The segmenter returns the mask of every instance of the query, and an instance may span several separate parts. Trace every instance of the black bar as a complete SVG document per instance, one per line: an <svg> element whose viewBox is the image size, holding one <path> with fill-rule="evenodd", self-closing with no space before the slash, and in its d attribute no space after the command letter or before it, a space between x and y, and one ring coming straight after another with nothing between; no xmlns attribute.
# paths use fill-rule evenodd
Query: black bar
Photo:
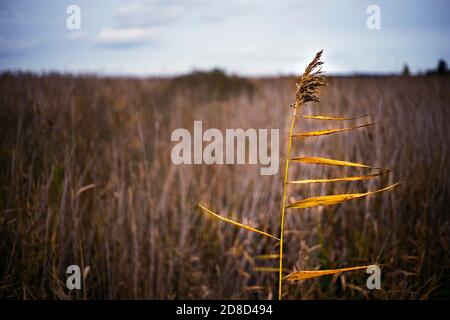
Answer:
<svg viewBox="0 0 450 320"><path fill-rule="evenodd" d="M233 318L240 319L273 319L285 316L291 319L304 319L308 316L322 318L322 316L343 317L347 319L356 318L364 320L366 316L375 317L382 319L397 316L403 319L408 316L447 314L444 309L448 307L448 301L338 301L334 300L316 301L253 301L207 300L201 301L145 300L89 301L72 300L74 301L0 301L0 308L3 314L8 311L16 317L26 313L35 316L55 316L59 319L75 318L80 319L110 316L119 317L127 319L134 314L140 319L215 319Z"/></svg>

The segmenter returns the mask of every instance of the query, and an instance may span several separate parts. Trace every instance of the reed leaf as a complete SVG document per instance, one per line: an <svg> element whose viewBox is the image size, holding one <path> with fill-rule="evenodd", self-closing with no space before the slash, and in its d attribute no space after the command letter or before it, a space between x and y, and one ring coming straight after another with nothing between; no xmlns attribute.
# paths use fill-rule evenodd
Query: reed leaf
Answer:
<svg viewBox="0 0 450 320"><path fill-rule="evenodd" d="M387 187L377 190L364 193L344 194L330 195L315 197L307 198L291 204L285 207L288 208L297 209L301 209L319 206L327 206L339 204L350 200L359 198L382 192L393 188L399 185L401 183L397 183Z"/></svg>
<svg viewBox="0 0 450 320"><path fill-rule="evenodd" d="M354 120L364 118L368 116L369 116L369 114L365 114L365 115L354 117L349 117L351 118L345 117L328 116L318 115L299 115L298 117L307 119L322 120L335 120L339 121Z"/></svg>
<svg viewBox="0 0 450 320"><path fill-rule="evenodd" d="M204 211L212 215L212 216L221 220L229 223L241 228L272 238L277 240L281 240L280 239L272 235L254 228L235 221L221 216L221 215L215 213L201 204L197 205Z"/></svg>
<svg viewBox="0 0 450 320"><path fill-rule="evenodd" d="M263 291L267 289L263 286L253 285L255 286L249 286L244 289L247 291Z"/></svg>
<svg viewBox="0 0 450 320"><path fill-rule="evenodd" d="M377 124L375 123L367 123L369 124L365 124L351 127L334 129L321 130L317 131L304 132L297 134L293 134L292 137L311 137L318 136L327 135L340 132L352 130L369 126Z"/></svg>
<svg viewBox="0 0 450 320"><path fill-rule="evenodd" d="M91 183L93 184L90 184L80 188L77 192L73 197L75 200L78 197L84 192L97 186L95 183Z"/></svg>
<svg viewBox="0 0 450 320"><path fill-rule="evenodd" d="M300 271L292 273L283 278L284 280L293 281L303 280L328 275L336 274L344 272L352 271L357 270L366 269L370 266L369 265L365 266L352 267L336 269L324 270Z"/></svg>
<svg viewBox="0 0 450 320"><path fill-rule="evenodd" d="M279 259L279 254L268 254L264 255L260 255L255 257L257 259L264 260L275 259Z"/></svg>
<svg viewBox="0 0 450 320"><path fill-rule="evenodd" d="M365 180L380 176L387 173L391 171L386 169L374 174L367 175L353 176L344 177L327 179L311 179L299 180L289 181L286 183L291 184L300 184L321 183L335 182L350 181L354 181Z"/></svg>
<svg viewBox="0 0 450 320"><path fill-rule="evenodd" d="M362 164L345 161L326 158L318 157L295 157L290 159L291 161L305 163L310 164L331 165L340 166L357 167L368 168L377 169L381 169L385 170L384 168L376 167Z"/></svg>

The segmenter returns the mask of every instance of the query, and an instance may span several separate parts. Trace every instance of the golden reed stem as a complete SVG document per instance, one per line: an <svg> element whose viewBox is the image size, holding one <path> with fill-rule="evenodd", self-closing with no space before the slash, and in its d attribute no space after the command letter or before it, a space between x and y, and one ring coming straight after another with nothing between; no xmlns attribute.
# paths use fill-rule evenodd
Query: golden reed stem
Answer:
<svg viewBox="0 0 450 320"><path fill-rule="evenodd" d="M287 153L284 178L283 187L283 194L281 214L280 237L279 263L279 284L278 299L282 301L282 282L283 274L282 276L283 264L283 249L284 231L285 215L285 211L287 191L288 172L289 166L289 161L291 152L292 138L292 134L295 122L297 110L299 106L296 102L293 108L290 130L289 133L289 137Z"/></svg>

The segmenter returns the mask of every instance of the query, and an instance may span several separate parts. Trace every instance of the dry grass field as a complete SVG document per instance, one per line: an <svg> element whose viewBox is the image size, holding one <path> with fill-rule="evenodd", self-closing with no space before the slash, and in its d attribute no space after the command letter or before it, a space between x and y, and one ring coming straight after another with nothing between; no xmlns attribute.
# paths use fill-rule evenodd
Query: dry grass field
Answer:
<svg viewBox="0 0 450 320"><path fill-rule="evenodd" d="M290 77L246 79L228 76L216 71L174 78L152 79L116 78L51 74L42 75L3 73L0 80L0 298L16 299L273 299L277 297L277 273L255 272L254 267L277 267L277 261L254 259L259 255L276 253L278 249L271 240L210 218L195 207L200 201L221 212L234 212L237 220L278 235L283 178L283 166L289 122L289 106L295 98L295 79ZM381 290L367 290L365 271L318 278L284 286L286 299L441 299L450 297L449 145L450 131L450 77L424 77L331 77L321 93L321 103L308 105L302 113L354 116L370 113L369 121L379 122L372 128L295 141L296 155L314 155L388 167L394 170L380 179L355 182L289 186L297 198L326 194L355 192L377 189L398 181L404 183L392 191L330 207L293 212L286 214L285 267L312 270L371 264L382 264ZM203 120L203 128L280 128L280 169L277 175L261 176L257 165L174 165L171 161L171 132L178 127L193 131L193 120ZM351 175L347 169L292 165L290 174L297 178ZM66 267L78 263L84 272L83 289L70 291L65 287ZM336 127L332 121L309 121L301 120L302 131Z"/></svg>

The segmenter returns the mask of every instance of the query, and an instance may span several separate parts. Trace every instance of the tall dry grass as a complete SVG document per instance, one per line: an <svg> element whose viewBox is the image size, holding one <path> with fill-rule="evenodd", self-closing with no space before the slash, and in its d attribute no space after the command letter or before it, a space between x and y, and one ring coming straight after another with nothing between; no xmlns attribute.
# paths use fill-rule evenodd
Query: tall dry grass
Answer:
<svg viewBox="0 0 450 320"><path fill-rule="evenodd" d="M286 111L292 101L295 80L289 77L253 79L240 91L220 79L194 86L175 84L171 79L127 79L61 75L3 74L0 78L0 290L0 297L33 299L50 298L149 298L153 299L230 298L270 299L276 296L277 274L251 272L256 265L254 257L273 253L273 244L267 239L210 220L196 211L196 202L201 199L222 211L243 213L238 220L253 226L272 226L268 233L277 234L283 175L260 176L258 166L207 165L177 166L170 162L170 135L173 129L183 127L192 130L193 120L203 120L203 128L279 128L287 133ZM299 149L304 157L313 154L394 168L393 174L378 180L312 185L294 190L295 199L321 194L350 193L366 189L374 190L397 181L404 181L404 186L394 192L343 204L333 208L287 215L285 229L285 264L300 269L330 269L348 265L383 264L381 290L368 291L365 286L366 273L353 273L321 278L285 287L290 299L333 298L358 299L363 298L400 299L449 298L449 224L448 127L450 96L448 78L431 77L329 78L330 85L321 92L321 104L315 106L314 114L371 115L372 119L383 123L370 130L320 137L313 142L303 141ZM344 167L339 173L326 167L304 166L300 170L293 168L291 174L299 179L315 177L350 175ZM85 274L82 291L65 289L65 268L71 264L80 264ZM304 122L304 131L323 129L325 122Z"/></svg>

